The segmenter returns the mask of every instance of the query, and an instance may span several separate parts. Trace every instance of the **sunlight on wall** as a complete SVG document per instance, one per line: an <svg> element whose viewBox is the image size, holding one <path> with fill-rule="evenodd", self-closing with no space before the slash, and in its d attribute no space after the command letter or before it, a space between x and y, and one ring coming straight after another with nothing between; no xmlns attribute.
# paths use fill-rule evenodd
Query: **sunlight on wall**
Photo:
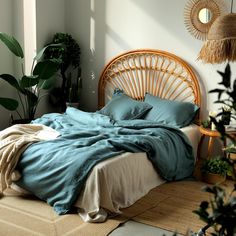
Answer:
<svg viewBox="0 0 236 236"><path fill-rule="evenodd" d="M93 14L94 16L95 6L94 0L92 0L90 1L91 7L91 11L90 26L90 48L91 52L94 52L95 50L95 20Z"/></svg>
<svg viewBox="0 0 236 236"><path fill-rule="evenodd" d="M36 54L36 0L24 0L23 3L23 10L24 30L24 43L25 63L25 73L29 75L31 71L32 61Z"/></svg>
<svg viewBox="0 0 236 236"><path fill-rule="evenodd" d="M95 50L95 22L94 18L91 17L90 20L90 48L91 52L94 52Z"/></svg>

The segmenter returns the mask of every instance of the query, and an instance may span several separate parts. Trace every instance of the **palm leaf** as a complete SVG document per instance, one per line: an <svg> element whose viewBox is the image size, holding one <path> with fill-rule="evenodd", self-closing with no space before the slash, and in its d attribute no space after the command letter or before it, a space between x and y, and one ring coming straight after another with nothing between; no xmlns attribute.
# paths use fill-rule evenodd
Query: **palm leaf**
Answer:
<svg viewBox="0 0 236 236"><path fill-rule="evenodd" d="M1 39L3 43L7 46L10 51L18 57L24 58L24 54L22 49L19 43L14 37L9 35L5 33L0 32L0 41Z"/></svg>

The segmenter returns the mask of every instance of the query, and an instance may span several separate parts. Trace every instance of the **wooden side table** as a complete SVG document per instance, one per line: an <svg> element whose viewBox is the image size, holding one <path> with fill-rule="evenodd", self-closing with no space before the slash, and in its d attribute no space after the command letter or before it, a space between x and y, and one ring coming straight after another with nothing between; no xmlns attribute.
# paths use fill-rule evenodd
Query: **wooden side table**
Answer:
<svg viewBox="0 0 236 236"><path fill-rule="evenodd" d="M222 135L216 130L212 130L208 128L205 128L201 126L199 128L201 134L201 138L199 144L198 143L197 157L199 160L200 156L201 147L206 136L209 137L207 152L207 158L210 158L212 154L213 145L214 141L214 138L218 138ZM227 135L228 134L232 136L234 136L236 135L236 131L227 131ZM223 144L223 147L226 147L227 145L226 139Z"/></svg>
<svg viewBox="0 0 236 236"><path fill-rule="evenodd" d="M206 136L209 137L207 152L207 158L208 158L212 155L212 151L214 140L214 138L217 138L221 136L219 132L215 130L212 130L201 126L200 125L199 130L201 134L201 138L200 141L198 145L197 155L198 161L200 157L200 155L201 147Z"/></svg>

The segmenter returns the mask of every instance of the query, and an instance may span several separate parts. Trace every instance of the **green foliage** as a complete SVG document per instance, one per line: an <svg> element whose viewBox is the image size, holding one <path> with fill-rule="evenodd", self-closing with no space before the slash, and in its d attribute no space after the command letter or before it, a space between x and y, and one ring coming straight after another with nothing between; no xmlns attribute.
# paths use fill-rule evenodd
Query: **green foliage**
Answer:
<svg viewBox="0 0 236 236"><path fill-rule="evenodd" d="M55 46L60 47L62 46L58 45L48 45L40 51L35 58L33 58L32 66L31 75L25 75L24 73L20 79L16 79L13 75L7 74L1 74L0 78L6 82L16 90L18 95L19 103L16 99L6 98L0 97L0 105L11 111L15 110L21 119L27 119L31 120L34 119L35 113L38 105L42 97L40 93L45 87L43 82L47 81L52 79L55 74L58 70L59 65L58 61L49 59L45 60L41 60L43 53L47 48ZM0 33L0 39L9 50L17 57L21 58L21 63L23 69L24 67L24 56L22 48L17 40L13 37L4 33Z"/></svg>
<svg viewBox="0 0 236 236"><path fill-rule="evenodd" d="M236 184L234 184L234 188L230 194L226 193L224 189L218 186L208 187L208 186L203 189L214 196L210 201L202 201L198 209L193 212L199 215L200 219L207 223L207 225L201 229L200 233L202 236L209 227L214 227L214 232L210 233L213 235L227 236L231 236L236 235L236 199L235 195L236 191ZM236 107L236 79L233 81L231 81L231 71L230 66L228 63L224 72L218 71L223 80L218 84L223 87L215 89L210 91L210 93L218 93L218 99L215 103L221 104L228 109L222 109L222 112L218 113L217 117L222 117L218 121L215 117L211 117L211 122L215 124L217 130L221 135L222 140L230 139L234 145L227 149L228 152L233 151L235 152L235 146L236 142L235 137L226 132L225 125L229 115L229 110L232 119L236 119L235 115ZM212 159L205 162L202 168L203 171L221 174L232 174L233 178L236 176L234 167L235 161L228 158L226 159Z"/></svg>
<svg viewBox="0 0 236 236"><path fill-rule="evenodd" d="M203 121L202 120L201 125L205 128L211 128L211 120L209 119L207 119Z"/></svg>
<svg viewBox="0 0 236 236"><path fill-rule="evenodd" d="M60 72L62 80L60 88L55 88L51 93L51 101L55 101L53 105L60 104L60 105L64 111L65 107L65 102L79 102L80 93L82 85L81 75L80 62L80 48L77 42L73 39L71 35L64 33L56 33L50 43L59 43L63 45L63 47L51 47L44 51L44 56L46 59L55 60L60 60ZM72 74L70 71L73 70L77 72Z"/></svg>
<svg viewBox="0 0 236 236"><path fill-rule="evenodd" d="M204 187L203 190L213 195L213 197L210 202L202 201L198 209L193 211L195 214L199 215L200 219L208 224L206 228L210 227L214 227L214 232L210 235L217 235L226 236L224 235L232 236L236 234L236 199L235 195L236 191L236 184L234 184L234 187L231 193L227 195L224 189L218 186L209 187L209 186Z"/></svg>
<svg viewBox="0 0 236 236"><path fill-rule="evenodd" d="M62 71L66 71L69 66L71 65L75 68L79 67L80 65L80 48L77 42L73 39L71 35L64 33L56 33L53 38L51 42L48 44L62 44L65 46L63 47L52 47L45 50L44 54L45 58L55 60L53 59L61 60L61 65L60 63L61 69Z"/></svg>
<svg viewBox="0 0 236 236"><path fill-rule="evenodd" d="M236 120L235 112L236 110L236 79L233 81L231 81L231 69L229 63L228 63L226 67L224 72L218 71L217 71L220 75L222 77L222 81L218 83L219 85L223 86L223 88L219 88L209 91L209 93L217 93L218 95L218 100L214 102L220 104L221 104L228 108L226 109L222 109L222 112L219 112L217 116L221 116L221 118L218 122L215 118L211 118L212 122L216 125L216 129L221 133L222 137L222 139L228 138L235 143L235 139L232 139L232 137L227 134L224 127L223 127L226 122L226 119L228 119L229 113L230 110L230 117L235 120Z"/></svg>
<svg viewBox="0 0 236 236"><path fill-rule="evenodd" d="M24 58L24 54L22 48L19 43L15 38L11 36L6 34L7 33L0 33L0 39L8 48L15 56L22 58Z"/></svg>
<svg viewBox="0 0 236 236"><path fill-rule="evenodd" d="M225 158L215 157L217 158L213 158L206 160L205 161L203 164L201 169L203 173L210 173L217 174L221 175L226 176L226 175L231 176L233 171L233 168L231 164L227 158Z"/></svg>

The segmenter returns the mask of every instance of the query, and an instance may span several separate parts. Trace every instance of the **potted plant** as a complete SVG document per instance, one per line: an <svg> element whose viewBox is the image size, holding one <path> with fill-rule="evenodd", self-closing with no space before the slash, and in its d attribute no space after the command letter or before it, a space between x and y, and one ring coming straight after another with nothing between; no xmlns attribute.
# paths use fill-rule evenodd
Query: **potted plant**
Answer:
<svg viewBox="0 0 236 236"><path fill-rule="evenodd" d="M58 70L59 63L55 60L53 61L49 59L45 60L41 60L43 54L47 47L48 48L56 45L48 45L41 50L33 59L31 73L29 76L24 73L24 54L22 48L17 40L13 37L9 35L4 33L0 33L0 39L9 50L17 57L21 58L22 73L22 77L18 79L12 75L8 74L1 74L0 79L5 81L17 91L18 100L11 98L0 97L0 105L11 111L16 111L20 119L21 120L15 123L27 123L33 119L34 119L38 104L45 95L42 95L42 90L50 88L51 81L53 77Z"/></svg>
<svg viewBox="0 0 236 236"><path fill-rule="evenodd" d="M215 157L215 158L208 159L204 161L201 169L202 171L203 180L208 183L210 184L214 184L221 183L225 181L227 175L230 176L232 176L233 169L231 164L229 163L228 159L219 157Z"/></svg>
<svg viewBox="0 0 236 236"><path fill-rule="evenodd" d="M77 107L79 102L82 85L81 73L80 62L80 48L76 40L72 38L71 34L61 33L56 33L53 37L52 41L49 43L52 44L59 43L64 45L64 47L51 47L46 49L44 53L44 58L52 60L61 60L59 71L61 76L61 85L51 91L51 100L53 104L60 106L61 110L64 111L66 107L66 103L68 104L77 103Z"/></svg>
<svg viewBox="0 0 236 236"><path fill-rule="evenodd" d="M230 163L232 170L232 176L234 183L233 189L230 193L226 193L225 189L220 186L213 186L211 187L207 186L203 189L214 196L208 201L202 201L198 209L193 212L198 214L201 220L207 223L198 233L197 235L205 235L206 230L210 227L214 229L211 235L231 236L236 235L236 194L236 184L235 180L236 174L236 169L232 167L234 167L236 162L235 158L229 158L226 160ZM230 66L228 63L224 72L217 71L222 76L222 80L218 85L224 86L210 91L210 93L218 93L218 99L215 103L223 104L231 109L231 119L236 119L235 115L236 107L236 80L231 81L231 71ZM235 152L236 140L235 136L233 136L226 132L224 121L221 116L227 111L223 111L217 114L222 119L218 120L211 116L211 120L215 125L217 130L221 135L222 140L225 141L226 138L230 139L232 144L228 149L227 147L227 152ZM230 157L230 154L226 156Z"/></svg>

